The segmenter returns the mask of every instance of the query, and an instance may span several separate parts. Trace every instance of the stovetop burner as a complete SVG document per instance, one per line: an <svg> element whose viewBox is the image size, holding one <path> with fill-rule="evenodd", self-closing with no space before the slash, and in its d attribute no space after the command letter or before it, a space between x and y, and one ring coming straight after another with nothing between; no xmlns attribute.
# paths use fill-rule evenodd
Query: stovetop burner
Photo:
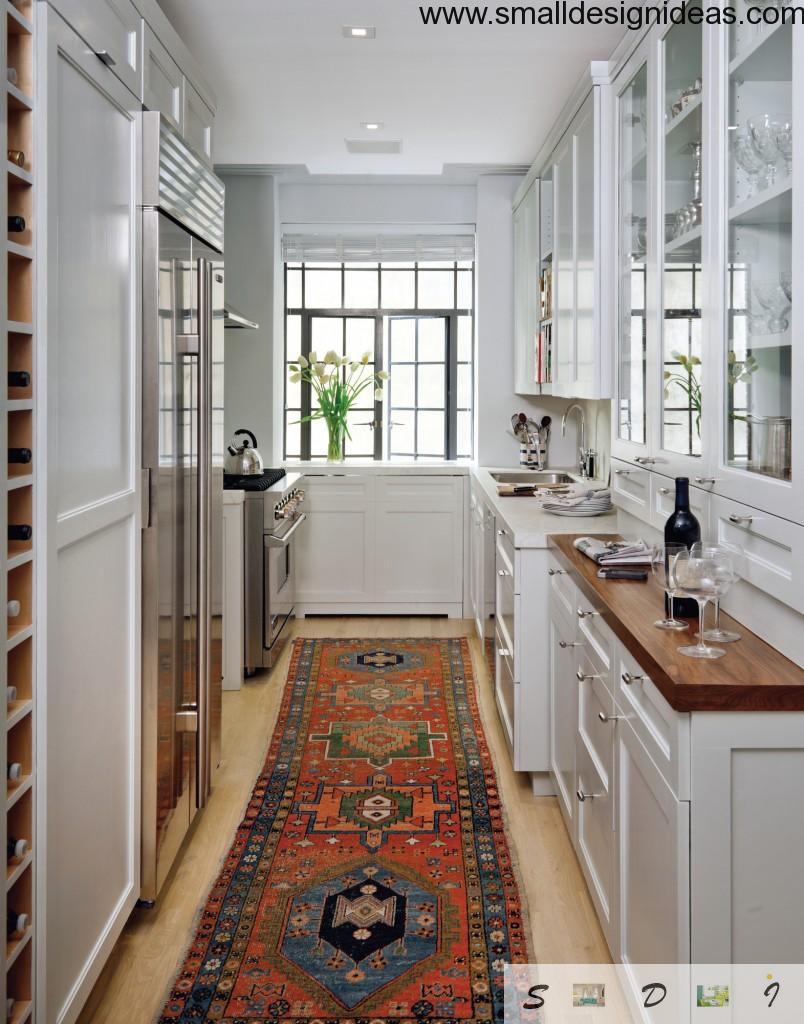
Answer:
<svg viewBox="0 0 804 1024"><path fill-rule="evenodd" d="M257 491L264 491L286 476L286 471L280 468L265 470L262 475L243 476L228 474L224 474L223 489L234 490Z"/></svg>

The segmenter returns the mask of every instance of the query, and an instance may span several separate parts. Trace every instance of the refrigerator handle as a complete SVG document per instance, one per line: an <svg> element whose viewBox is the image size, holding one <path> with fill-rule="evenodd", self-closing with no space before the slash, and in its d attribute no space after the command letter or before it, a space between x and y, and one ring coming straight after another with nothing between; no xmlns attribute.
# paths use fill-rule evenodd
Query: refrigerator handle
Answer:
<svg viewBox="0 0 804 1024"><path fill-rule="evenodd" d="M213 320L212 297L212 264L207 259L199 258L198 264L199 369L198 376L199 402L198 494L198 609L197 714L198 718L197 805L200 809L207 803L211 784L211 734L210 711L211 642L210 631L211 605L211 553L210 536L211 524L212 446L211 425L212 388L212 336Z"/></svg>

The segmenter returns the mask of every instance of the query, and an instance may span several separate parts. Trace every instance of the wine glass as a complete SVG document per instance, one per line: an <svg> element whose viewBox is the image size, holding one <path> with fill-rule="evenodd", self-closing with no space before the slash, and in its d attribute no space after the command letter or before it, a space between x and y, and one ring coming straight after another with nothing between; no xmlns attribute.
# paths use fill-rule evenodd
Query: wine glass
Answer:
<svg viewBox="0 0 804 1024"><path fill-rule="evenodd" d="M765 162L754 147L750 134L744 130L736 134L733 143L734 156L737 164L745 173L748 181L748 196L751 197L755 195L758 189L760 176L765 168Z"/></svg>
<svg viewBox="0 0 804 1024"><path fill-rule="evenodd" d="M714 627L703 631L703 640L723 643L735 642L741 639L740 634L720 628L720 596L713 598L715 616ZM717 557L721 552L728 557L732 557L733 553L728 549L716 544L708 544L704 542L697 542L689 549L693 557L708 558ZM735 573L734 580L737 578Z"/></svg>
<svg viewBox="0 0 804 1024"><path fill-rule="evenodd" d="M704 619L706 605L712 600L724 596L735 578L730 555L725 549L712 550L707 557L693 555L691 551L685 549L677 554L670 562L669 573L672 578L675 592L682 596L697 600L699 611L699 623L698 644L680 647L678 652L685 656L700 659L716 659L724 656L726 652L722 649L707 646L704 636Z"/></svg>
<svg viewBox="0 0 804 1024"><path fill-rule="evenodd" d="M767 182L769 186L774 186L776 177L776 165L780 154L777 142L777 138L780 125L767 114L755 119L749 119L748 125L754 147L759 155L764 160L768 170L767 175Z"/></svg>
<svg viewBox="0 0 804 1024"><path fill-rule="evenodd" d="M780 272L780 283L788 301L792 304L792 273L788 271Z"/></svg>
<svg viewBox="0 0 804 1024"><path fill-rule="evenodd" d="M788 329L789 325L787 314L792 306L784 289L778 280L759 280L752 283L754 293L760 304L769 313L768 326L769 333L782 333Z"/></svg>
<svg viewBox="0 0 804 1024"><path fill-rule="evenodd" d="M654 622L654 626L660 629L680 631L688 629L688 624L673 617L673 601L675 594L674 581L670 571L670 566L674 558L683 551L687 551L686 545L678 543L658 544L652 552L651 563L651 570L654 577L666 593L669 601L670 616Z"/></svg>
<svg viewBox="0 0 804 1024"><path fill-rule="evenodd" d="M785 172L788 177L792 174L793 143L792 126L791 121L782 121L778 127L776 140L777 146L785 164Z"/></svg>

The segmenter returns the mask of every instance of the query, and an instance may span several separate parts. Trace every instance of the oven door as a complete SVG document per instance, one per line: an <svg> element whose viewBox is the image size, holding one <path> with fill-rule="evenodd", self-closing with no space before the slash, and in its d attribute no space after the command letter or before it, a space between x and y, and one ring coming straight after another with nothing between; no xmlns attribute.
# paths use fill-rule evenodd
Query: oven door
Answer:
<svg viewBox="0 0 804 1024"><path fill-rule="evenodd" d="M264 534L264 612L263 629L264 645L267 650L271 648L288 619L292 615L295 599L295 564L293 548L293 536L305 520L307 515L302 514L288 521L288 528L278 534Z"/></svg>

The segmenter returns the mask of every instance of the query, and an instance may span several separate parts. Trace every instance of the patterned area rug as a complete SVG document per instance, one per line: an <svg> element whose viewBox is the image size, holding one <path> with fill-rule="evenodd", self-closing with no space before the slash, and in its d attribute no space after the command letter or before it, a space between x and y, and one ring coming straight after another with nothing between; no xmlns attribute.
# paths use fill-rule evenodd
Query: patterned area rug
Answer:
<svg viewBox="0 0 804 1024"><path fill-rule="evenodd" d="M493 766L480 719L466 640L297 640L292 654L289 676L268 758L222 871L202 911L197 931L160 1021L313 1024L455 1021L489 1022L503 1019L503 964L528 962L526 926L506 836Z"/></svg>

